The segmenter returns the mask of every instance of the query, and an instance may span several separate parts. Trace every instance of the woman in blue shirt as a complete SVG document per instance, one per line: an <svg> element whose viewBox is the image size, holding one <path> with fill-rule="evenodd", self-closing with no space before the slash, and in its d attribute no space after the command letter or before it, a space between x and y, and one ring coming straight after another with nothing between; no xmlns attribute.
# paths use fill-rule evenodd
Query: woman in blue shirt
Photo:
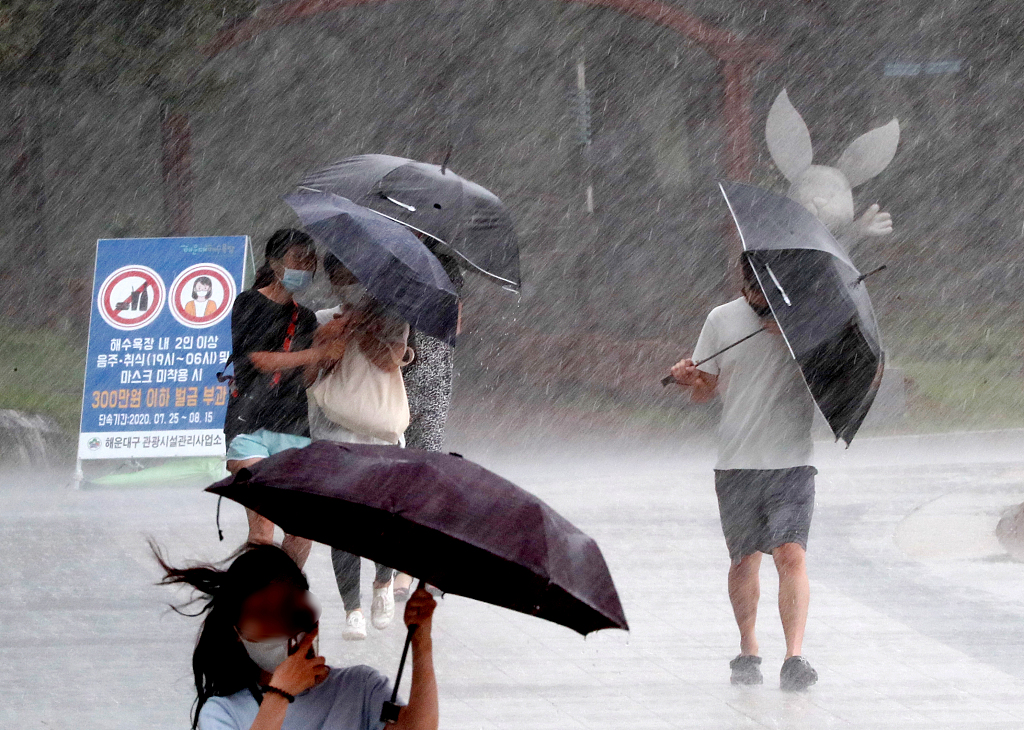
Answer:
<svg viewBox="0 0 1024 730"><path fill-rule="evenodd" d="M331 669L317 651L318 613L305 576L289 555L275 545L246 545L225 571L209 564L177 569L166 563L154 546L154 551L165 574L161 585L188 585L201 592L204 603L197 615L205 615L192 660L197 695L192 724L193 730L382 730L386 724L381 720L381 709L392 691L388 679L367 665ZM394 730L438 730L438 699L432 659L431 622L436 603L428 591L421 589L412 594L405 611L405 623L418 625L412 641L412 680L409 703L401 709Z"/></svg>

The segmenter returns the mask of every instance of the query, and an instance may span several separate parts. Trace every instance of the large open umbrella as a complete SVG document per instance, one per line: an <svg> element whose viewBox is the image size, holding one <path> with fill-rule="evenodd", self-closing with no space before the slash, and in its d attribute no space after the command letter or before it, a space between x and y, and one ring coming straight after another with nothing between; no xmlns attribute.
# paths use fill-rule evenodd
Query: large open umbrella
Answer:
<svg viewBox="0 0 1024 730"><path fill-rule="evenodd" d="M372 446L318 441L307 447L278 453L206 489L241 503L292 534L342 549L411 574L447 593L458 594L555 622L583 634L606 628L629 628L605 560L597 544L538 498L488 470L459 456L391 446ZM411 626L394 688L396 695L412 632ZM395 710L389 704L384 715Z"/></svg>
<svg viewBox="0 0 1024 730"><path fill-rule="evenodd" d="M458 317L458 295L442 265L418 238L405 227L349 200L330 193L297 193L286 196L285 200L297 213L306 229L315 239L328 248L365 287L373 297L393 307L414 329L451 343L455 340Z"/></svg>
<svg viewBox="0 0 1024 730"><path fill-rule="evenodd" d="M850 444L864 419L876 395L885 364L877 324L864 279L841 246L818 219L797 202L754 186L731 182L719 184L738 229L744 249L777 323L814 399L836 437Z"/></svg>
<svg viewBox="0 0 1024 730"><path fill-rule="evenodd" d="M454 173L445 167L387 155L369 154L344 159L320 170L309 173L299 182L299 191L330 192L347 198L430 236L440 242L441 248L455 256L466 266L502 284L519 288L520 278L518 246L511 217L501 200L487 189Z"/></svg>

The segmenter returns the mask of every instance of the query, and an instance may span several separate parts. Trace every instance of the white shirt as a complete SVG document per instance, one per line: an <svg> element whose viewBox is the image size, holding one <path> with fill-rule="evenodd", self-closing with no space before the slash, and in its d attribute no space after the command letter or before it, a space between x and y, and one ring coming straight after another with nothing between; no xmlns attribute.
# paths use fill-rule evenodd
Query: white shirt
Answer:
<svg viewBox="0 0 1024 730"><path fill-rule="evenodd" d="M811 430L815 406L798 366L781 335L763 332L700 366L699 370L718 376L718 390L723 402L716 469L779 469L811 465L813 454ZM697 362L757 330L763 324L743 297L713 309L708 316L691 359Z"/></svg>

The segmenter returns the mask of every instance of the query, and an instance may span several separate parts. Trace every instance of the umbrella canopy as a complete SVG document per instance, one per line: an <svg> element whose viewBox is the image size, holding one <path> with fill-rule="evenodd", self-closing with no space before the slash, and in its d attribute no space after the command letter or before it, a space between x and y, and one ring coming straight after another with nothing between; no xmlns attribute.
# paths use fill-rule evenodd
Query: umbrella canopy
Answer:
<svg viewBox="0 0 1024 730"><path fill-rule="evenodd" d="M414 575L445 592L461 595L559 623L583 634L606 628L629 629L614 584L597 544L538 498L479 465L458 456L389 446L372 446L318 441L303 449L284 451L207 488L210 492L230 498L271 520L286 532L339 548Z"/></svg>
<svg viewBox="0 0 1024 730"><path fill-rule="evenodd" d="M393 307L414 329L451 343L455 341L458 316L458 295L442 265L418 238L405 227L351 201L330 193L297 193L285 197L285 201L295 210L307 231L334 254L365 287L373 297Z"/></svg>
<svg viewBox="0 0 1024 730"><path fill-rule="evenodd" d="M511 216L501 200L487 189L462 177L443 167L387 155L370 154L348 158L306 175L299 183L299 190L335 193L387 216L441 242L441 248L470 268L502 284L518 288L520 284L519 252Z"/></svg>
<svg viewBox="0 0 1024 730"><path fill-rule="evenodd" d="M816 403L836 437L850 444L876 396L884 367L884 354L872 305L862 276L830 232L816 217L795 201L750 185L730 182L719 184L741 235L742 245L789 348Z"/></svg>

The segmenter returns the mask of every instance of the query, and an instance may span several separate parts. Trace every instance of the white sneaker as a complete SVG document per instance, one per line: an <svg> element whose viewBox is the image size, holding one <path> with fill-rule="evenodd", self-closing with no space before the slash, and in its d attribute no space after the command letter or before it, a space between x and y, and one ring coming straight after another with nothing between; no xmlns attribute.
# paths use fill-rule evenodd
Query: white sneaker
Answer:
<svg viewBox="0 0 1024 730"><path fill-rule="evenodd" d="M367 639L366 621L362 611L358 609L348 613L346 623L346 627L343 632L343 639L350 641Z"/></svg>
<svg viewBox="0 0 1024 730"><path fill-rule="evenodd" d="M394 618L395 611L394 588L394 581L392 580L384 587L374 587L373 592L373 598L371 606L371 621L375 629L382 630L388 627Z"/></svg>

